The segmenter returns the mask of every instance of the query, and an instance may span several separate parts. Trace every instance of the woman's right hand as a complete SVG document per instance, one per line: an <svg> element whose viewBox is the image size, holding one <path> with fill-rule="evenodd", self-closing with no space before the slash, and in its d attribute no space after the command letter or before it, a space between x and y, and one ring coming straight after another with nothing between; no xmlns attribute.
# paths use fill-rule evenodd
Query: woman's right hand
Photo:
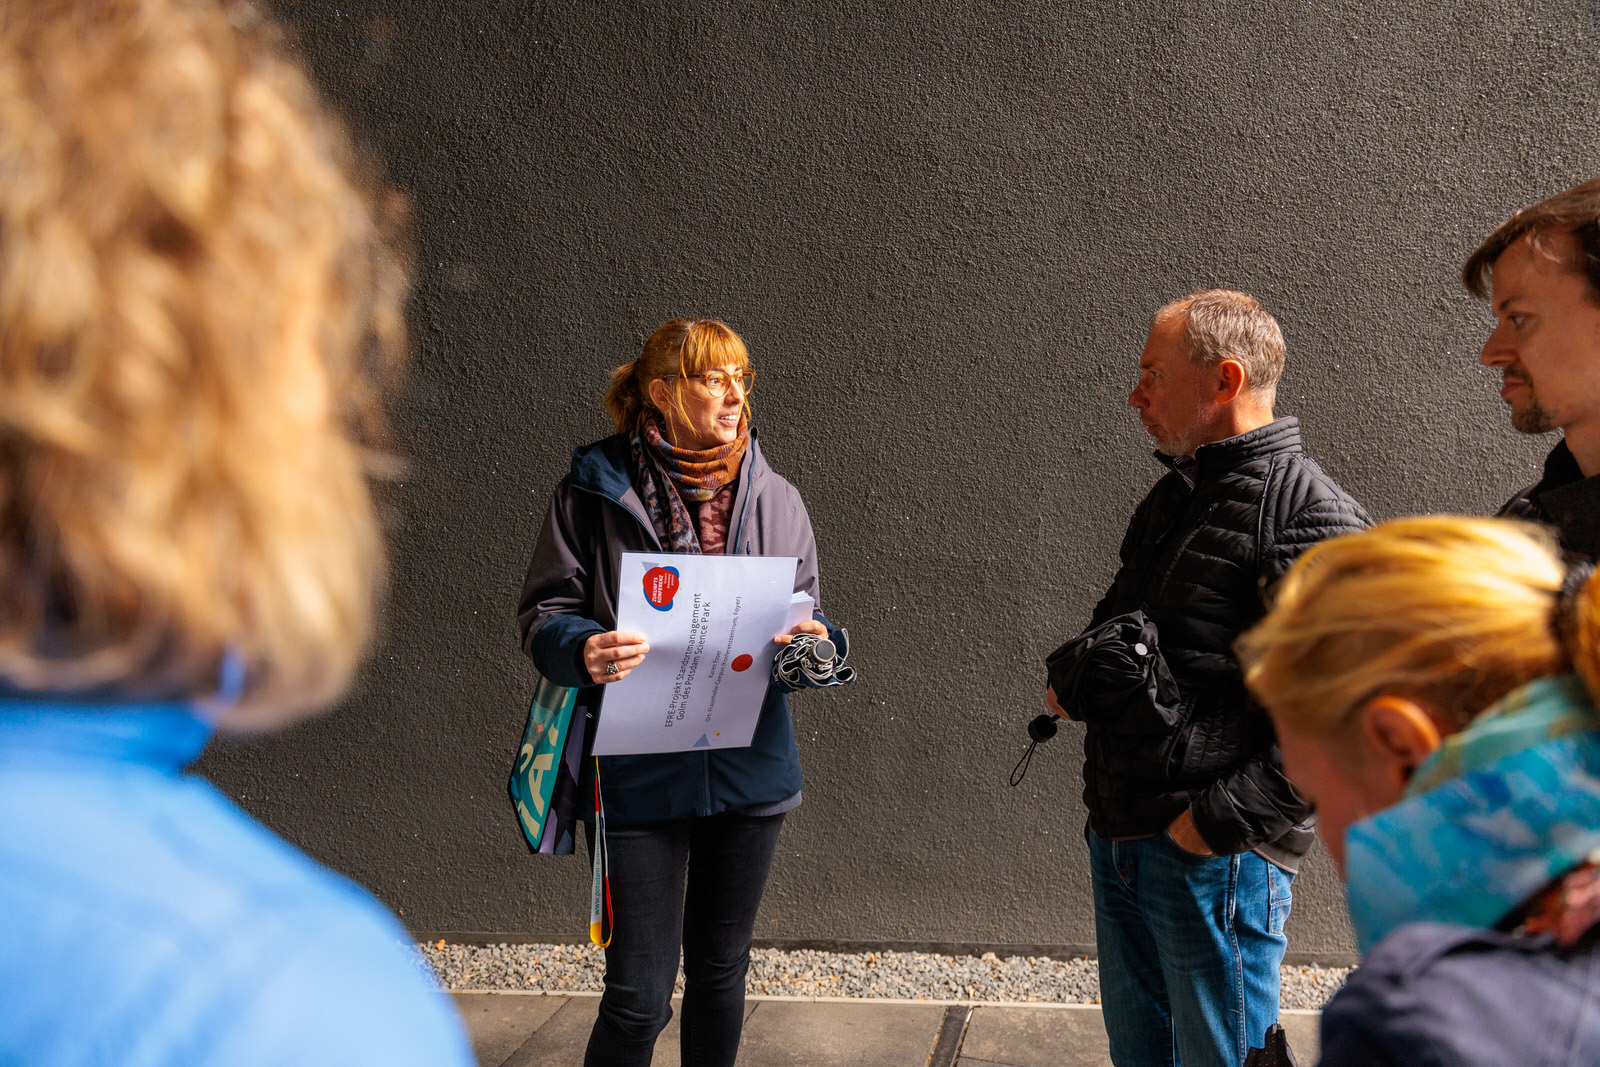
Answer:
<svg viewBox="0 0 1600 1067"><path fill-rule="evenodd" d="M609 631L591 636L584 644L584 663L593 682L601 684L619 681L642 662L649 650L647 640L644 635L634 632ZM615 673L608 673L607 664L615 664Z"/></svg>

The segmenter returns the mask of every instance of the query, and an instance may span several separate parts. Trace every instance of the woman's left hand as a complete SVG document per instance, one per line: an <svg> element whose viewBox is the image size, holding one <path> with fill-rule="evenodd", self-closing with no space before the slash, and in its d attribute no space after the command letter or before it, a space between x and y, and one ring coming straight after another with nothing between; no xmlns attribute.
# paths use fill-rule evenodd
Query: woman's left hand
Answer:
<svg viewBox="0 0 1600 1067"><path fill-rule="evenodd" d="M794 635L811 634L821 638L827 638L827 629L822 623L815 620L808 620L797 625L787 634L779 634L774 637L774 644L785 645L792 643Z"/></svg>

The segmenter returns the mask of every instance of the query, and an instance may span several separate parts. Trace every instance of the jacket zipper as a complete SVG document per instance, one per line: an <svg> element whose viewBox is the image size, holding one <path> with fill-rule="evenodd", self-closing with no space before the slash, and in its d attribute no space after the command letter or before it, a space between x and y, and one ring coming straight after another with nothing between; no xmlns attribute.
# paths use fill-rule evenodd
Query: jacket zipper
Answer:
<svg viewBox="0 0 1600 1067"><path fill-rule="evenodd" d="M753 477L753 471L748 474L750 484L746 490L746 495L741 507L741 512L735 536L731 543L733 544L737 554L738 545L743 536L743 532L750 502L754 494ZM752 554L747 551L743 554Z"/></svg>
<svg viewBox="0 0 1600 1067"><path fill-rule="evenodd" d="M1152 565L1147 569L1140 584L1137 602L1141 607L1148 605L1153 591L1158 591L1165 583L1186 545L1203 521L1215 506L1215 501L1205 509L1189 529L1164 567L1156 567L1183 525L1183 519L1194 503L1197 492L1196 487L1189 487L1186 499L1162 534L1149 557Z"/></svg>
<svg viewBox="0 0 1600 1067"><path fill-rule="evenodd" d="M576 489L612 503L635 520L654 543L659 551L665 551L654 528L618 498L598 490L574 484ZM710 762L711 752L700 752L702 776L701 816L710 815ZM751 497L753 496L753 472L743 502L736 535L732 543L737 553L739 541L742 537Z"/></svg>
<svg viewBox="0 0 1600 1067"><path fill-rule="evenodd" d="M1154 592L1161 592L1174 573L1177 565L1188 545L1197 535L1204 524L1219 505L1219 501L1212 501L1198 516L1177 546L1162 572L1159 583L1154 587ZM1142 603L1149 603L1148 595L1153 591L1148 579L1144 591L1146 597L1142 598Z"/></svg>
<svg viewBox="0 0 1600 1067"><path fill-rule="evenodd" d="M746 463L743 475L749 479L735 536L730 542L735 554L739 554L738 549L742 538L751 498L754 494L754 483L753 472ZM709 815L711 802L710 787L710 765L711 751L702 752L702 814Z"/></svg>

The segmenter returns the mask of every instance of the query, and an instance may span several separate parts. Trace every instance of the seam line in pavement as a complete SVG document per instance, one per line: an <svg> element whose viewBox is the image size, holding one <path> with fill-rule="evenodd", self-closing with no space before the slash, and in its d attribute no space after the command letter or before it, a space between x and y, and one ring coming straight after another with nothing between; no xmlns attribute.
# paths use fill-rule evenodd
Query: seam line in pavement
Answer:
<svg viewBox="0 0 1600 1067"><path fill-rule="evenodd" d="M498 1067L524 1067L534 1062L533 1058L537 1050L533 1047L539 1039L542 1030L557 1018L560 1014L568 1009L569 1004L564 1004L530 1033L523 1043L516 1048ZM585 1049L587 1043L585 1037Z"/></svg>
<svg viewBox="0 0 1600 1067"><path fill-rule="evenodd" d="M959 1056L967 1027L974 1010L973 1006L955 1004L947 1007L934 1045L928 1061L928 1067L954 1067Z"/></svg>

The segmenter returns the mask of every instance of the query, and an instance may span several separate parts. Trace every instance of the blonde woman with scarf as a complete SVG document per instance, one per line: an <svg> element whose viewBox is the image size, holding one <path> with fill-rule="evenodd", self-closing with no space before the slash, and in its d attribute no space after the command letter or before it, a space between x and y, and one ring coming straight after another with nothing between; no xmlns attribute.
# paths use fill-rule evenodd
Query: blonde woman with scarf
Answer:
<svg viewBox="0 0 1600 1067"><path fill-rule="evenodd" d="M733 330L717 320L674 318L650 334L638 358L616 369L604 402L618 433L574 452L571 469L554 494L525 582L518 616L525 650L546 679L584 689L579 703L603 713L603 686L625 678L650 652L642 634L616 631L614 613L620 555L626 551L793 556L800 560L794 586L820 603L816 549L807 512L796 489L767 465L750 422L749 396L754 378L746 346ZM685 977L681 1024L682 1062L688 1067L720 1067L735 1062L744 1016L744 985L756 916L784 815L801 803L801 772L783 686L771 684L749 748L600 758L613 922L606 958L605 988L584 1064L608 1067L650 1063L655 1039L668 1021L681 944ZM820 611L789 634L774 636L781 645L800 632L831 637L832 626Z"/></svg>
<svg viewBox="0 0 1600 1067"><path fill-rule="evenodd" d="M1270 711L1294 785L1318 807L1320 833L1345 877L1350 913L1364 962L1323 1012L1323 1066L1600 1064L1600 636L1600 589L1590 566L1566 567L1549 532L1523 523L1436 516L1401 520L1326 542L1303 555L1283 581L1272 611L1238 643L1249 687Z"/></svg>

